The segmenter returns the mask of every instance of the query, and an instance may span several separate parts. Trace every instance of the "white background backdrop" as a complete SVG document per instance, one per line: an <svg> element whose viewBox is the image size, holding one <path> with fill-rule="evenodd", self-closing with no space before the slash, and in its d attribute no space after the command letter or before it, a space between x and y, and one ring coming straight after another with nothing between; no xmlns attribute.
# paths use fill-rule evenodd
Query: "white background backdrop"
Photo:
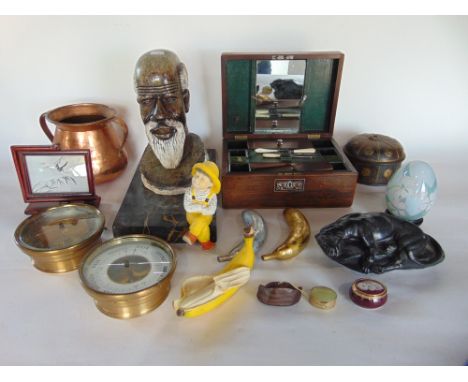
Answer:
<svg viewBox="0 0 468 382"><path fill-rule="evenodd" d="M127 121L131 132L129 146L137 158L146 143L138 113L132 81L134 66L140 54L155 48L166 48L175 51L188 68L191 97L191 110L188 116L189 129L200 135L209 147L219 148L221 141L221 89L220 54L226 51L309 51L340 50L346 54L335 128L336 138L344 144L349 137L358 132L373 132L391 135L399 139L410 154L431 152L452 153L465 147L468 139L468 37L468 17L412 17L408 16L354 17L224 17L220 16L200 17L76 17L2 17L0 24L0 92L2 143L1 155L9 160L8 145L13 144L35 144L48 143L37 122L40 113L62 105L78 102L100 102L117 108Z"/></svg>
<svg viewBox="0 0 468 382"><path fill-rule="evenodd" d="M393 364L463 364L468 357L466 250L468 241L464 235L467 222L466 179L468 128L468 17L169 17L0 17L0 191L6 201L1 215L1 237L5 250L0 257L0 280L2 293L0 364ZM379 277L389 288L392 297L384 309L374 312L358 310L346 297L346 287L360 275L329 262L312 239L305 253L290 263L260 263L249 285L218 311L197 320L176 319L170 305L185 277L218 269L212 257L182 248L179 265L168 301L152 314L126 322L111 320L99 313L79 286L76 272L54 277L34 270L25 256L13 245L13 230L22 219L24 206L8 146L15 144L48 144L38 124L39 114L58 106L79 102L100 102L116 108L128 123L130 134L128 145L130 163L124 174L112 183L98 187L109 228L146 144L132 83L134 65L140 55L153 48L173 49L188 67L192 106L188 116L188 128L201 136L207 146L221 150L221 93L220 54L229 51L343 51L346 55L334 134L341 145L358 132L373 132L394 136L404 145L408 159L424 159L433 165L440 182L439 199L422 228L436 238L447 252L447 260L439 266L424 271L394 272ZM262 306L254 299L258 284L275 280L286 280L308 288L321 283L337 289L342 303L326 316L304 303L285 311ZM352 209L304 209L314 232L347 212L383 210L383 195L359 187ZM239 210L220 211L218 252L227 252L240 236ZM265 252L277 246L286 233L280 210L262 212L270 224L271 239L265 246Z"/></svg>

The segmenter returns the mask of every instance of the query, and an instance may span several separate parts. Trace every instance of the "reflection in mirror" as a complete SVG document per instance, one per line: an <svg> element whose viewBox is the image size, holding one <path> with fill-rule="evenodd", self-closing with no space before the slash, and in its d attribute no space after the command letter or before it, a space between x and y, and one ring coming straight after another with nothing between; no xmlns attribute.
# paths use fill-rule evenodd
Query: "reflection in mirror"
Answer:
<svg viewBox="0 0 468 382"><path fill-rule="evenodd" d="M306 65L306 60L257 60L256 65L255 126L255 133L295 133L299 131L301 110L302 105L305 100L303 93L304 81Z"/></svg>

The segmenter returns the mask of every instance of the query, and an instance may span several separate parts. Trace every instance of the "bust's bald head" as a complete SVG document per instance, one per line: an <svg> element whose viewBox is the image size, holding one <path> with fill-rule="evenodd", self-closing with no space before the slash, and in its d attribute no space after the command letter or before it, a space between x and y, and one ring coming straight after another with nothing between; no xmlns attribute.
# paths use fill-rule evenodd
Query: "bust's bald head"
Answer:
<svg viewBox="0 0 468 382"><path fill-rule="evenodd" d="M161 87L180 86L181 89L187 88L187 84L182 84L182 79L186 79L185 65L180 61L176 54L167 50L152 50L141 56L136 64L134 76L135 88L144 87L152 86L157 88ZM185 78L181 79L181 75Z"/></svg>
<svg viewBox="0 0 468 382"><path fill-rule="evenodd" d="M177 167L182 157L187 132L185 114L189 108L189 94L186 68L175 53L167 50L152 50L141 56L136 65L134 75L134 83L137 94L137 99L140 106L140 113L145 126L147 136L150 144L156 156L165 168L173 168ZM166 153L174 149L174 153Z"/></svg>

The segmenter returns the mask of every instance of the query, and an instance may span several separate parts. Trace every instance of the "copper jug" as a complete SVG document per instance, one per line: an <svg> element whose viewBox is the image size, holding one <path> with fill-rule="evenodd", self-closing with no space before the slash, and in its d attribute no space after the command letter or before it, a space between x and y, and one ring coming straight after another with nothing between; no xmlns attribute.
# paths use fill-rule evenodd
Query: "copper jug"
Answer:
<svg viewBox="0 0 468 382"><path fill-rule="evenodd" d="M42 114L40 118L40 124L44 132L52 143L59 145L61 149L90 149L91 153L93 172L95 179L95 183L102 183L112 180L121 174L127 164L127 156L124 146L128 133L128 129L123 119L116 115L116 111L107 106L101 104L83 103L63 106ZM47 122L54 124L56 127L54 135L49 128Z"/></svg>

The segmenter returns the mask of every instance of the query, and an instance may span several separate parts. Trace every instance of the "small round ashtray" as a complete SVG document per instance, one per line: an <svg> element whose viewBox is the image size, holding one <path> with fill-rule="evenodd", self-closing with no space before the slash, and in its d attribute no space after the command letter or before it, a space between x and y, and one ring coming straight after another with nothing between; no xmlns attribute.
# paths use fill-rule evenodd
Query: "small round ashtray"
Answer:
<svg viewBox="0 0 468 382"><path fill-rule="evenodd" d="M362 278L353 282L349 291L350 299L356 304L361 307L369 309L373 309L378 308L384 305L387 301L387 288L381 283L372 279Z"/></svg>
<svg viewBox="0 0 468 382"><path fill-rule="evenodd" d="M300 289L295 287L291 284L287 282L271 282L265 285L259 285L257 295L258 300L263 303L268 305L281 306L288 306L296 304L300 299L302 295Z"/></svg>

